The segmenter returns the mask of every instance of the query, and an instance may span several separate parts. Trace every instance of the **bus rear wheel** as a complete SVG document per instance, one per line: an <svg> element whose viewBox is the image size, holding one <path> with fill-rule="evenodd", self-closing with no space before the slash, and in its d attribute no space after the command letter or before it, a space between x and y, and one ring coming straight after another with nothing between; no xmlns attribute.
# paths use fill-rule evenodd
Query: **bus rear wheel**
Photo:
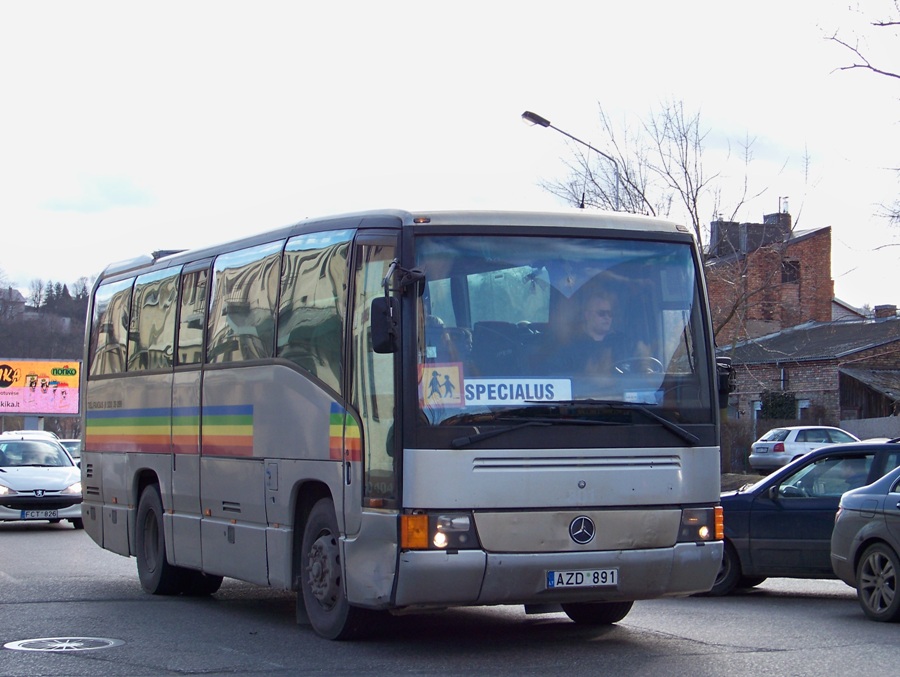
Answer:
<svg viewBox="0 0 900 677"><path fill-rule="evenodd" d="M325 638L335 640L351 639L360 635L364 629L371 612L350 605L347 599L340 552L339 534L333 501L327 497L315 503L305 525L300 553L298 597L297 603L305 606L309 621L316 633Z"/></svg>
<svg viewBox="0 0 900 677"><path fill-rule="evenodd" d="M624 601L620 602L580 603L562 604L562 609L571 620L578 624L591 625L608 625L621 621L629 612L633 605L633 601Z"/></svg>
<svg viewBox="0 0 900 677"><path fill-rule="evenodd" d="M163 522L163 509L159 488L155 485L149 485L143 490L139 500L136 518L135 546L138 574L142 588L148 593L158 595L175 595L182 591L182 569L168 563L166 553Z"/></svg>

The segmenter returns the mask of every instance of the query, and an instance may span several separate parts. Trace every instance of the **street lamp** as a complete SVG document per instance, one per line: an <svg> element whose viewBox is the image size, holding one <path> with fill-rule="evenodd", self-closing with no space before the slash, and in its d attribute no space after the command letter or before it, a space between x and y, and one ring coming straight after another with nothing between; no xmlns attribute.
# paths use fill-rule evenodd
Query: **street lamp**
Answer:
<svg viewBox="0 0 900 677"><path fill-rule="evenodd" d="M530 111L524 111L521 116L528 123L544 127L548 127L557 131L569 138L585 146L589 149L613 163L615 172L616 190L616 203L615 208L617 212L620 208L620 192L619 188L620 184L619 169L617 161L612 157L602 151L595 148L588 143L551 124L549 120L537 114ZM582 199L582 209L584 206Z"/></svg>

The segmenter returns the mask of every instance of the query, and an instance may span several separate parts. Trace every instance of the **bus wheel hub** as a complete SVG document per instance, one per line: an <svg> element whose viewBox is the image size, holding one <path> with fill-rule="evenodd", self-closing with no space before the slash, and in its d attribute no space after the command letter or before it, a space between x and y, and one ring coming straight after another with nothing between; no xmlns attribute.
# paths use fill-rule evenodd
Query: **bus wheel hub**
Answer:
<svg viewBox="0 0 900 677"><path fill-rule="evenodd" d="M339 598L340 591L339 554L337 545L331 534L320 536L312 545L309 556L309 564L307 568L308 581L310 590L317 600L324 606L330 608Z"/></svg>

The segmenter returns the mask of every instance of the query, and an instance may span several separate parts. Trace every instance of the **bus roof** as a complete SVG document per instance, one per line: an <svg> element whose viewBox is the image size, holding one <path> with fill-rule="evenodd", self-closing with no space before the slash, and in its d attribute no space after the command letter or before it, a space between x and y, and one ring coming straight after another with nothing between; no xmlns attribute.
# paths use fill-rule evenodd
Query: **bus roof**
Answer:
<svg viewBox="0 0 900 677"><path fill-rule="evenodd" d="M691 233L689 228L665 219L621 212L572 210L548 211L456 210L430 211L409 211L392 209L376 210L307 218L295 224L192 250L162 250L109 264L100 275L100 279L107 278L151 267L160 262L163 267L213 256L222 252L289 237L317 229L334 230L367 227L399 228L417 226L482 226L489 227L512 226L532 227L601 228L624 231L670 233Z"/></svg>

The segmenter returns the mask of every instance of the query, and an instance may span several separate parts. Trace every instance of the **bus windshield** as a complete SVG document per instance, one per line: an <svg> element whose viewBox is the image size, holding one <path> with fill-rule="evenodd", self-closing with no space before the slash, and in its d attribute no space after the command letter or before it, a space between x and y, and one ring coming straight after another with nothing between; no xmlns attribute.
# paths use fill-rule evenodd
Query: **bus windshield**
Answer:
<svg viewBox="0 0 900 677"><path fill-rule="evenodd" d="M417 324L418 397L420 410L431 425L470 424L502 415L552 418L565 412L633 407L679 423L710 423L714 418L705 322L701 310L699 281L689 242L584 237L424 235L416 239L416 266L425 272L425 288L419 302Z"/></svg>

